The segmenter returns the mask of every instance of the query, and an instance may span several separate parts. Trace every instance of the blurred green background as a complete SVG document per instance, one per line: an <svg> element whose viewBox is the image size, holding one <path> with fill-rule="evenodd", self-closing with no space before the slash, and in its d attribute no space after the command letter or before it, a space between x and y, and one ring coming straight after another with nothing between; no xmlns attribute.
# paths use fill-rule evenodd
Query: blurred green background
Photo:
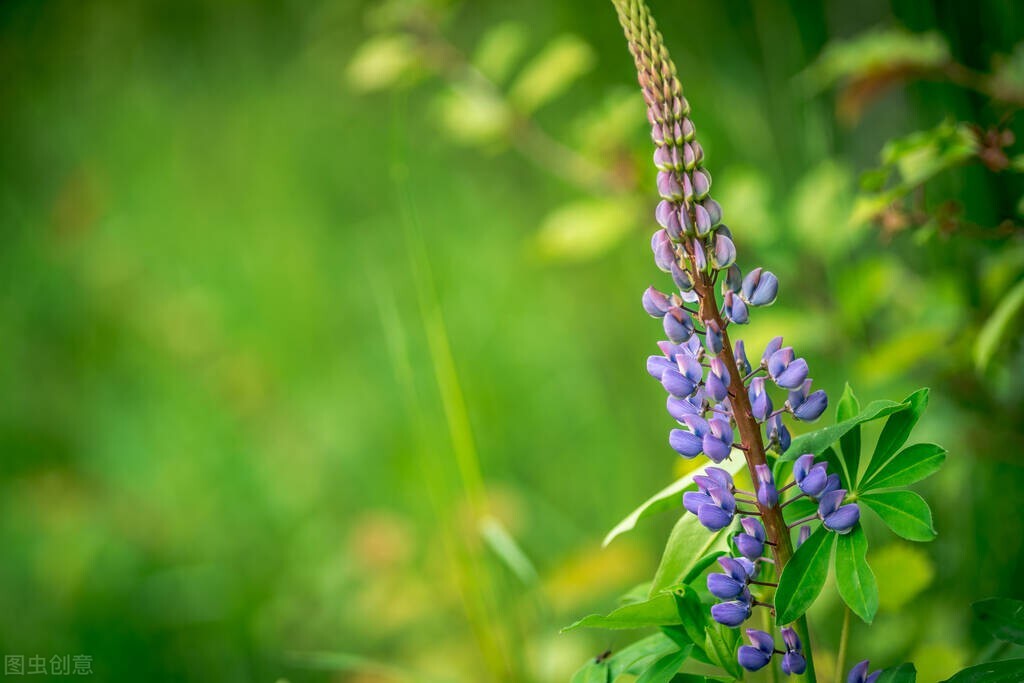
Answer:
<svg viewBox="0 0 1024 683"><path fill-rule="evenodd" d="M557 632L650 576L672 520L669 514L600 549L604 532L685 466L668 447L662 390L643 371L661 329L638 306L644 287L668 282L652 266L648 245L655 195L643 106L612 6L587 0L443 3L428 0L140 3L4 0L0 12L0 645L3 654L88 654L97 680L324 681L563 681L587 658L630 641L631 634ZM926 682L951 673L987 642L971 625L969 602L993 595L1022 597L1024 524L1019 513L1024 412L1022 186L1013 114L1024 100L1024 6L1012 1L656 2L651 3L676 60L744 270L764 263L781 277L780 299L742 332L751 350L780 333L810 360L816 383L836 398L848 379L864 402L932 386L932 405L917 434L951 450L946 469L925 487L940 535L930 546L892 542L871 547L884 608L872 629L856 625L849 656L885 666L913 658ZM839 610L833 597L811 614L821 670L835 647Z"/></svg>

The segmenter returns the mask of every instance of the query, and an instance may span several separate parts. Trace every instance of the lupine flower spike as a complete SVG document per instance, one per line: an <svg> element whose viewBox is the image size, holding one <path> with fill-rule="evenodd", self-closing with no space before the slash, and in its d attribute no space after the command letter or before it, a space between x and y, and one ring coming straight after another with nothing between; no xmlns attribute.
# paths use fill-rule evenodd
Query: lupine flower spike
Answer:
<svg viewBox="0 0 1024 683"><path fill-rule="evenodd" d="M686 459L703 455L717 465L741 453L756 489L755 501L736 490L729 474L712 466L695 479L698 490L684 493L682 505L712 532L728 528L738 516L742 530L732 537L740 556L718 560L724 572L708 575L708 590L721 601L710 608L713 620L738 628L758 606L773 607L755 597L750 590L775 584L754 579L768 549L779 575L793 553L793 542L781 510L780 495L788 486L777 487L765 453L768 448L784 454L792 442L785 420L813 421L823 413L829 400L823 391L813 389L808 362L776 336L764 349L757 367L751 366L743 340L730 340L734 325L745 325L756 308L773 304L779 292L779 281L773 273L757 266L744 275L737 263L737 242L723 222L723 208L710 196L712 182L688 102L660 34L643 0L613 0L636 66L655 150L656 186L660 199L652 217L658 226L650 242L656 268L669 274L676 291L667 293L651 286L641 295L643 310L661 321L667 340L659 343L660 353L647 359L647 370L667 391L667 412L679 425L668 434L671 448ZM800 496L810 496L818 501L818 518L825 529L846 534L859 522L857 504L843 504L846 493L837 478L811 456L802 456L792 468ZM782 654L781 670L788 674L814 673L802 620L794 627L786 626L779 632L787 649L776 652L772 634L751 629L746 631L750 644L738 648L738 664L751 671L767 666L775 652ZM805 525L798 533L800 543L807 539L811 528Z"/></svg>

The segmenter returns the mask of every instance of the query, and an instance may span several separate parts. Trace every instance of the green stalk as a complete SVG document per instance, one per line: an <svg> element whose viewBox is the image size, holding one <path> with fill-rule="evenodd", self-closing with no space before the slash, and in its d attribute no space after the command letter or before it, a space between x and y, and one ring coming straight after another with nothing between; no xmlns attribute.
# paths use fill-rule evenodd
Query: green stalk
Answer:
<svg viewBox="0 0 1024 683"><path fill-rule="evenodd" d="M844 610L844 615L840 639L836 662L836 678L840 678L845 668L845 664L851 621L851 611L847 606Z"/></svg>

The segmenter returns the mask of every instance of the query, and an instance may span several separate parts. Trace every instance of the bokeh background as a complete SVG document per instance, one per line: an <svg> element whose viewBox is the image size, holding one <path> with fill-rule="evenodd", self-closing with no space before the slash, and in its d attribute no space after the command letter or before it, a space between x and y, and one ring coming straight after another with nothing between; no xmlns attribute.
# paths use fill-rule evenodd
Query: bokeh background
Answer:
<svg viewBox="0 0 1024 683"><path fill-rule="evenodd" d="M655 195L643 106L612 6L587 0L446 3L433 0L143 3L4 0L0 16L0 652L25 655L88 654L97 680L296 681L564 681L585 659L637 635L557 631L583 614L610 609L618 595L651 576L673 518L658 517L601 550L604 532L686 468L667 446L662 391L643 371L660 329L638 306L642 289L661 280L647 248ZM988 642L972 627L969 603L986 596L1022 597L1021 463L1024 361L1020 340L1024 269L1018 109L1024 98L1024 5L1005 1L656 2L652 4L677 62L743 268L768 264L782 282L780 299L743 332L751 349L780 333L810 360L816 382L836 398L848 380L864 402L931 386L933 402L915 437L949 447L948 467L920 489L932 503L940 536L926 546L879 538L869 555L882 584L882 610L873 629L855 626L850 656L888 665L912 658L929 682L970 661ZM825 676L841 614L836 598L825 598L812 619Z"/></svg>

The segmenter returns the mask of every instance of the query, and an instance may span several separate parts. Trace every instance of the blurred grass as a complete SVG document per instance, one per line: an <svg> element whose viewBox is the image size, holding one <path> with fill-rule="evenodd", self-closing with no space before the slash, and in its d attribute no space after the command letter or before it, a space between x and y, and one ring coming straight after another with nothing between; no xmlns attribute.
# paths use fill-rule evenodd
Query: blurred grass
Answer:
<svg viewBox="0 0 1024 683"><path fill-rule="evenodd" d="M138 4L8 1L0 5L0 500L0 651L27 654L91 653L98 680L514 680L561 681L589 655L628 643L628 635L557 634L558 628L651 576L672 520L658 519L599 551L604 532L674 474L660 392L641 369L660 332L638 307L639 293L655 279L642 226L652 194L608 196L622 223L598 228L636 235L568 261L553 257L538 229L559 207L592 201L570 183L500 146L472 147L446 136L426 77L397 92L355 93L345 78L350 60L367 37L367 2ZM857 630L857 659L890 641L883 665L910 653L915 624L938 623L947 632L919 640L927 658L951 662L972 646L967 623L947 611L989 594L1014 594L1024 555L1014 497L998 493L1020 477L1019 367L997 353L998 378L973 375L967 327L981 323L1013 276L1000 275L992 293L973 282L1019 261L1019 246L881 244L870 231L846 226L856 169L872 163L884 140L975 106L956 92L926 84L883 99L856 130L836 127L826 98L802 99L790 83L831 38L889 20L944 33L981 31L949 10L878 3L855 12L838 2L821 9L774 3L655 6L681 69L744 266L770 262L783 284L779 301L743 334L752 350L780 331L810 357L816 381L835 395L849 378L863 399L901 396L922 383L936 388L923 438L950 446L949 472L932 487L941 539L924 550L942 597L923 592L905 612L880 616L876 631ZM576 140L575 116L594 122L602 108L628 122L611 96L634 82L613 13L577 3L475 3L461 8L445 26L467 53L488 28L518 21L529 55L563 34L580 36L578 80L535 114L556 140ZM949 190L984 217L1013 189L969 173ZM652 187L640 102L636 125L620 134L635 156L620 161ZM538 584L528 585L493 545L499 527L538 571ZM479 524L488 518L499 526L485 544ZM990 48L1013 38L984 32ZM587 232L586 210L568 228ZM995 1L980 13L1006 18Z"/></svg>

